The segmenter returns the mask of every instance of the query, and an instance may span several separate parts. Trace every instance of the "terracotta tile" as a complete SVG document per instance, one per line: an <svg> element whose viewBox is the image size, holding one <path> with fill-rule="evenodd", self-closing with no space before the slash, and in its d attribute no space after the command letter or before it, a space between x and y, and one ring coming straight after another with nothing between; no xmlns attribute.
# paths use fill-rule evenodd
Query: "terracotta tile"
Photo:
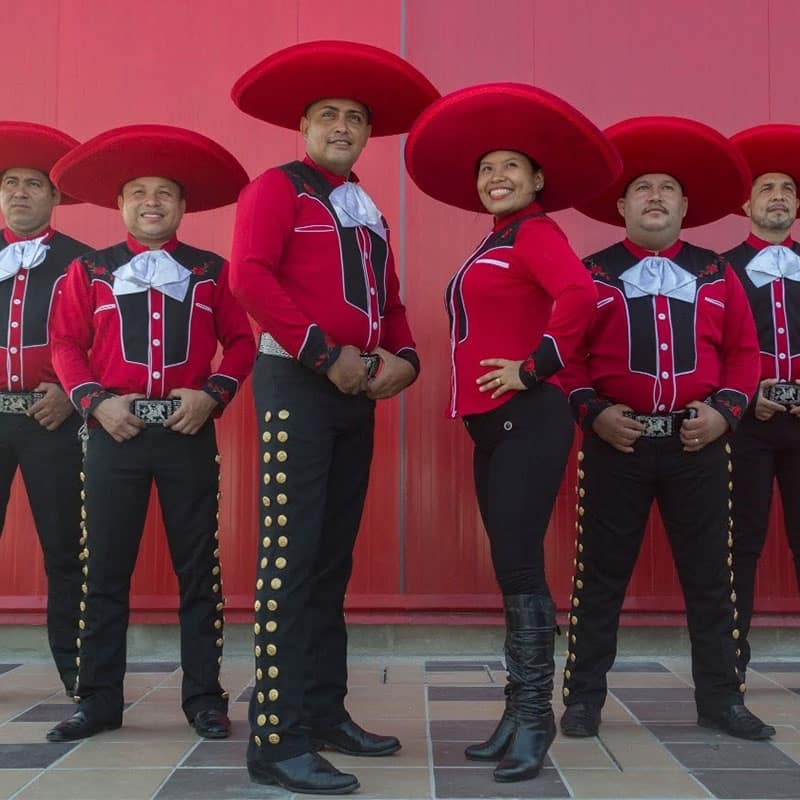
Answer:
<svg viewBox="0 0 800 800"><path fill-rule="evenodd" d="M610 689L614 690L621 687L634 688L680 688L689 686L681 678L669 672L659 673L642 673L612 672L607 675L607 682Z"/></svg>
<svg viewBox="0 0 800 800"><path fill-rule="evenodd" d="M496 685L482 685L480 686L429 686L428 691L428 701L504 701L504 688Z"/></svg>
<svg viewBox="0 0 800 800"><path fill-rule="evenodd" d="M504 706L502 702L480 701L433 701L428 704L429 719L433 721L484 720L498 720L502 714Z"/></svg>
<svg viewBox="0 0 800 800"><path fill-rule="evenodd" d="M18 800L111 800L149 800L160 785L171 772L167 769L143 769L63 770L51 769L43 774L17 796Z"/></svg>
<svg viewBox="0 0 800 800"><path fill-rule="evenodd" d="M428 734L428 726L424 716L418 718L400 719L376 718L364 716L357 719L358 724L368 731L375 732L385 735L393 735L398 737L403 744L408 740L426 738ZM382 709L373 709L374 713Z"/></svg>
<svg viewBox="0 0 800 800"><path fill-rule="evenodd" d="M372 798L397 798L403 800L423 800L431 797L431 787L430 774L427 768L417 768L413 767L399 768L371 766L364 764L365 759L361 759L355 773L362 787L357 795L360 800L368 800Z"/></svg>
<svg viewBox="0 0 800 800"><path fill-rule="evenodd" d="M4 769L0 771L0 799L5 800L13 796L24 786L40 774L40 770L14 769Z"/></svg>
<svg viewBox="0 0 800 800"><path fill-rule="evenodd" d="M428 672L426 676L426 681L429 686L481 685L494 685L505 686L505 675L500 683L495 681L492 674L484 670L480 671L474 670L469 671L451 672Z"/></svg>
<svg viewBox="0 0 800 800"><path fill-rule="evenodd" d="M721 770L697 770L693 775L717 797L733 800L746 800L750 798L792 800L797 800L800 783L800 770L775 770L763 771L728 769Z"/></svg>
<svg viewBox="0 0 800 800"><path fill-rule="evenodd" d="M681 800L685 798L704 798L713 796L685 772L677 768L670 770L641 770L628 772L588 769L566 769L562 771L562 777L570 789L574 798L607 798L611 800L620 800L624 798L668 798L672 800Z"/></svg>
<svg viewBox="0 0 800 800"><path fill-rule="evenodd" d="M387 665L386 680L387 684L422 684L425 680L425 672L421 663L393 663Z"/></svg>
<svg viewBox="0 0 800 800"><path fill-rule="evenodd" d="M549 755L554 764L560 769L573 768L595 768L618 769L606 751L597 738L585 739L571 739L564 737L557 739L550 748Z"/></svg>
<svg viewBox="0 0 800 800"><path fill-rule="evenodd" d="M128 743L105 741L94 738L87 740L61 760L58 765L58 769L104 769L109 768L130 769L178 766L186 754L194 745L188 742L177 742L167 741L155 743L139 740L134 748Z"/></svg>
<svg viewBox="0 0 800 800"><path fill-rule="evenodd" d="M546 798L550 800L569 797L569 793L556 770L551 768L543 769L536 779L514 783L499 783L494 781L492 775L493 765L476 768L435 768L436 798Z"/></svg>

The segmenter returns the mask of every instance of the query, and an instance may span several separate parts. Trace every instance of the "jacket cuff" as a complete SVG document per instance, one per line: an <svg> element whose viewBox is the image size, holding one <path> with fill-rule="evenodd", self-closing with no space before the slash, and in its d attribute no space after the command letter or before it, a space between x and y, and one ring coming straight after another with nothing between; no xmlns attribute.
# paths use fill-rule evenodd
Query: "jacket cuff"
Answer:
<svg viewBox="0 0 800 800"><path fill-rule="evenodd" d="M228 376L220 374L212 374L208 378L202 388L202 390L211 396L220 405L220 412L228 405L235 395L238 389L238 382Z"/></svg>
<svg viewBox="0 0 800 800"><path fill-rule="evenodd" d="M297 357L298 361L316 373L325 375L339 357L341 349L316 323L310 327L306 340Z"/></svg>
<svg viewBox="0 0 800 800"><path fill-rule="evenodd" d="M413 366L418 376L421 368L420 361L417 352L412 348L403 348L394 355L405 360Z"/></svg>
<svg viewBox="0 0 800 800"><path fill-rule="evenodd" d="M575 420L584 433L591 433L593 429L593 424L598 415L614 404L610 400L600 397L593 388L581 388L573 391L569 396L569 401Z"/></svg>
<svg viewBox="0 0 800 800"><path fill-rule="evenodd" d="M730 389L724 389L714 393L708 398L704 402L720 413L725 419L728 422L731 432L735 431L748 405L748 399L746 394Z"/></svg>
<svg viewBox="0 0 800 800"><path fill-rule="evenodd" d="M114 393L107 391L100 384L94 383L88 383L80 386L73 390L70 397L72 403L82 416L84 420L88 420L97 406L105 400L114 397Z"/></svg>

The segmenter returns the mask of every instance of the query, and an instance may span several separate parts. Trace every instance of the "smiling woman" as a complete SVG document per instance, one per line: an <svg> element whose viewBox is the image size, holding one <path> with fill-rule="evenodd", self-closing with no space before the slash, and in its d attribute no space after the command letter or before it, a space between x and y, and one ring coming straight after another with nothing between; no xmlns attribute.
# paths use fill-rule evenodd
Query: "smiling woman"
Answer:
<svg viewBox="0 0 800 800"><path fill-rule="evenodd" d="M473 463L477 500L491 546L492 561L506 612L506 663L509 675L504 715L488 741L466 748L468 759L501 760L493 774L497 781L516 781L537 776L555 734L552 700L555 609L544 572L544 536L572 442L573 426L565 396L553 378L579 341L597 299L592 281L556 224L544 212L566 207L611 182L622 167L615 150L591 122L562 100L534 87L518 84L493 84L465 89L442 98L423 112L409 135L405 158L411 176L424 192L446 203L470 210L485 210L494 215L494 228L452 278L445 294L451 332L452 416L461 416L475 445ZM454 146L452 130L465 132ZM492 120L490 125L473 125L475 119Z"/></svg>

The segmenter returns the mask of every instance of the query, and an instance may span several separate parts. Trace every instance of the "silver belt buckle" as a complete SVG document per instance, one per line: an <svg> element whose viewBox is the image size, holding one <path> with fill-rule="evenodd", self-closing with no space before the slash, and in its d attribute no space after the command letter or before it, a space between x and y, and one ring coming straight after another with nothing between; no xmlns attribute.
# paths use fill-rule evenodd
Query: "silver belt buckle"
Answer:
<svg viewBox="0 0 800 800"><path fill-rule="evenodd" d="M131 411L133 414L147 424L163 424L167 418L179 408L181 404L180 398L171 398L169 399L135 399L132 404Z"/></svg>
<svg viewBox="0 0 800 800"><path fill-rule="evenodd" d="M0 392L0 413L7 414L26 414L33 404L44 397L44 392L32 392Z"/></svg>
<svg viewBox="0 0 800 800"><path fill-rule="evenodd" d="M624 416L639 422L643 427L642 436L649 438L666 438L672 436L675 429L673 415L654 415L638 414L631 412L623 412Z"/></svg>
<svg viewBox="0 0 800 800"><path fill-rule="evenodd" d="M267 332L262 332L259 341L259 353L267 355L271 355L290 359L292 358L291 354L282 347L275 339L272 335Z"/></svg>

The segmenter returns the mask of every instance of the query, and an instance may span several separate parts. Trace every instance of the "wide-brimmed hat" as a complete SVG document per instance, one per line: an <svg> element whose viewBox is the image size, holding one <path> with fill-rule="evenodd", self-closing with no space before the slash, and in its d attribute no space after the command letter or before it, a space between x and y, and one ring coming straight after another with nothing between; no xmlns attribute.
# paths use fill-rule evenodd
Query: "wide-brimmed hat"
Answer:
<svg viewBox="0 0 800 800"><path fill-rule="evenodd" d="M485 211L476 188L477 165L481 157L491 150L510 150L520 152L539 163L545 176L545 187L536 199L547 212L572 206L590 194L599 192L613 180L622 167L619 155L596 125L566 101L537 87L519 83L492 83L468 87L444 96L428 107L414 123L406 144L405 157L408 173L422 191L440 201L469 211Z"/></svg>
<svg viewBox="0 0 800 800"><path fill-rule="evenodd" d="M800 187L800 125L777 123L770 123L749 128L732 136L730 140L742 154L750 170L751 182L765 173L783 173L793 178L796 186ZM737 208L738 213L744 214L743 209Z"/></svg>
<svg viewBox="0 0 800 800"><path fill-rule="evenodd" d="M623 160L623 170L611 186L592 200L577 206L578 210L596 220L615 225L625 225L616 203L624 194L631 181L644 174L667 174L679 181L688 200L688 210L681 227L687 228L710 223L736 211L746 197L750 183L748 169L743 157L729 139L706 124L686 118L666 116L647 116L624 120L606 129L605 133L618 150Z"/></svg>
<svg viewBox="0 0 800 800"><path fill-rule="evenodd" d="M54 164L63 156L79 144L77 140L63 132L48 126L36 123L21 121L0 121L0 173L12 167L34 169L48 175ZM77 203L78 200L63 192L61 192L61 204Z"/></svg>
<svg viewBox="0 0 800 800"><path fill-rule="evenodd" d="M160 177L172 180L181 185L184 191L187 212L216 208L234 202L249 179L243 167L231 153L208 137L190 130L166 125L129 125L105 131L73 149L55 164L50 174L53 181L63 192L87 202L109 208L117 208L117 198L125 183L140 177Z"/></svg>
<svg viewBox="0 0 800 800"><path fill-rule="evenodd" d="M357 42L324 40L297 44L271 54L244 73L236 82L231 92L234 103L245 113L278 126L297 130L304 111L310 104L325 98L344 98L358 101L367 107L371 116L372 136L383 136L407 132L420 112L439 96L439 92L421 72L401 57L380 48Z"/></svg>

